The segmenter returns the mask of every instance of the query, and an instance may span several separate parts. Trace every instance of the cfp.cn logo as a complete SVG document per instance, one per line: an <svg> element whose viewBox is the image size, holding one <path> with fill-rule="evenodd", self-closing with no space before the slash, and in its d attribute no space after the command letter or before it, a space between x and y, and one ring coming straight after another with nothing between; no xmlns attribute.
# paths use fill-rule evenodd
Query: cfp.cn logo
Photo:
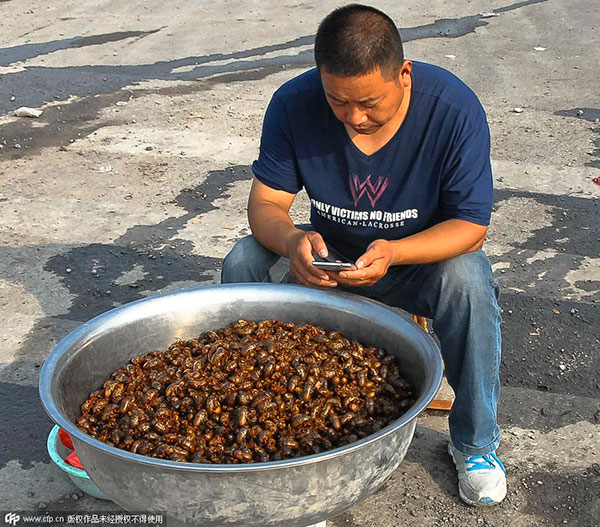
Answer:
<svg viewBox="0 0 600 527"><path fill-rule="evenodd" d="M13 513L6 513L4 519L7 524L14 526L18 523L20 519L20 515Z"/></svg>

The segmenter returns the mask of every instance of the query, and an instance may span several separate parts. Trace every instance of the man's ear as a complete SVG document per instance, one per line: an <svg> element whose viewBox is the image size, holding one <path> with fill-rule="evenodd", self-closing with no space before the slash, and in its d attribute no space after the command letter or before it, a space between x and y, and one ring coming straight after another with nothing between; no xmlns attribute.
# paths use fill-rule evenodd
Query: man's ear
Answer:
<svg viewBox="0 0 600 527"><path fill-rule="evenodd" d="M398 79L400 84L405 88L409 86L411 81L412 61L408 60L404 60L401 66L400 70L398 74L399 78Z"/></svg>

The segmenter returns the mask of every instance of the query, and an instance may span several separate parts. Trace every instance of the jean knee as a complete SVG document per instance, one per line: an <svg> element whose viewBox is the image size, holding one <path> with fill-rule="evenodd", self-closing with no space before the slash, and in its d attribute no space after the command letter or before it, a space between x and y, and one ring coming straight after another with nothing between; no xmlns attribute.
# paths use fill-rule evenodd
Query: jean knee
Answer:
<svg viewBox="0 0 600 527"><path fill-rule="evenodd" d="M493 274L489 260L481 250L476 252L463 254L439 264L442 289L444 293L458 300L463 299L468 300L470 304L488 303L492 301L495 305L499 295L499 285Z"/></svg>
<svg viewBox="0 0 600 527"><path fill-rule="evenodd" d="M251 269L263 258L257 257L262 253L271 253L266 249L260 245L251 234L239 240L225 258L223 262L221 277L221 283L236 283L250 281Z"/></svg>

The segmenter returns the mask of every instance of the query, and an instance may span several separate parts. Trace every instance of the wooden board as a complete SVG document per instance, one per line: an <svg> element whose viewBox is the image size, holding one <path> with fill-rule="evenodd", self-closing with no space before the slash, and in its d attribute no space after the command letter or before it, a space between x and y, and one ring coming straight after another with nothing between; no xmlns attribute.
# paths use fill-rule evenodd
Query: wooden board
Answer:
<svg viewBox="0 0 600 527"><path fill-rule="evenodd" d="M441 386L437 393L435 397L427 407L427 410L450 411L452 407L454 400L454 393L452 389L449 385L444 374Z"/></svg>

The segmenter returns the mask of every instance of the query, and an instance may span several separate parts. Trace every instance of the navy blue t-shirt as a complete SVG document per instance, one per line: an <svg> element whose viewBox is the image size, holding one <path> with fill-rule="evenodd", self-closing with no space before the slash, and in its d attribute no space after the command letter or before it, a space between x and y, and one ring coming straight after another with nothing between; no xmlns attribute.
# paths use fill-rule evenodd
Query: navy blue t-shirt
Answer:
<svg viewBox="0 0 600 527"><path fill-rule="evenodd" d="M267 186L294 194L305 188L311 201L311 224L329 246L352 261L358 258L372 241L379 239L399 239L417 233L445 220L457 218L481 225L489 225L493 197L489 131L484 110L474 93L454 75L440 67L413 61L411 99L407 114L397 133L379 151L367 156L352 143L342 122L337 119L327 102L318 71L313 69L289 81L276 91L268 107L264 121L259 156L253 164L254 175Z"/></svg>

